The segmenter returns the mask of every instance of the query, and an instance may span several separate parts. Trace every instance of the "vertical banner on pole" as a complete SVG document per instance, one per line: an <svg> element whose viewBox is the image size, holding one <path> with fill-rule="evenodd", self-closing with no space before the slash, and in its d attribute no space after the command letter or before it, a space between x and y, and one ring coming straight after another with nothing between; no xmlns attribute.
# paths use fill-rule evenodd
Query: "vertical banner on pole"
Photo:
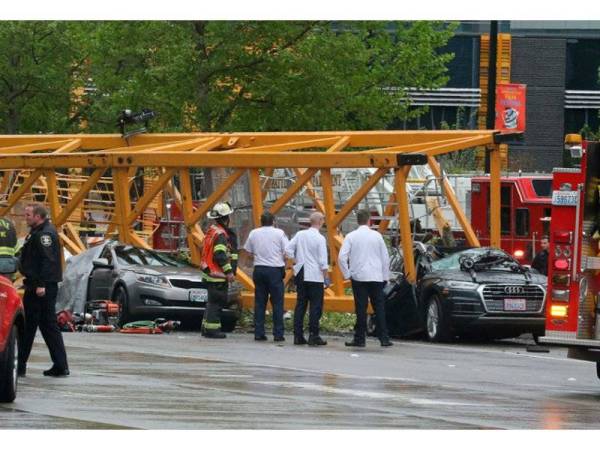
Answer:
<svg viewBox="0 0 600 450"><path fill-rule="evenodd" d="M494 128L498 130L509 131L517 131L524 132L526 127L526 85L522 84L498 84L496 90L495 120L495 124Z"/></svg>

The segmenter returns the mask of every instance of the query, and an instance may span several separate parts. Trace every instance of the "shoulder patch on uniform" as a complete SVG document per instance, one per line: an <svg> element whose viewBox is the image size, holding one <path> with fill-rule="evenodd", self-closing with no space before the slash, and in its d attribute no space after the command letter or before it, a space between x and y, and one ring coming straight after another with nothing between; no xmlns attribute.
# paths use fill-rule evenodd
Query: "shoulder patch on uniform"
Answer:
<svg viewBox="0 0 600 450"><path fill-rule="evenodd" d="M50 247L52 244L52 237L49 235L42 235L40 239L40 241L43 246Z"/></svg>

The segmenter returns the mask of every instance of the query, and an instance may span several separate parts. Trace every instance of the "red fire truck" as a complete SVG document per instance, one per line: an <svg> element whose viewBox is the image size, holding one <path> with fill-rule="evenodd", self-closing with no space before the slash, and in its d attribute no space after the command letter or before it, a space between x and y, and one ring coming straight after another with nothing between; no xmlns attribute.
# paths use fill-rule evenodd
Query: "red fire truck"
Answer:
<svg viewBox="0 0 600 450"><path fill-rule="evenodd" d="M539 243L543 235L548 235L551 209L552 175L529 175L525 176L501 177L501 248L512 255L522 264L529 264L540 248ZM472 226L479 239L482 246L486 246L490 244L489 221L489 209L490 177L473 177L471 185L471 220ZM478 214L477 211L487 211L487 214Z"/></svg>
<svg viewBox="0 0 600 450"><path fill-rule="evenodd" d="M550 228L550 236L546 321L546 335L539 340L544 343L568 346L568 357L596 362L598 377L600 378L600 307L598 300L600 292L600 234L599 227L600 209L598 188L600 183L600 142L582 142L579 135L568 135L566 147L570 150L572 159L579 162L574 168L558 168L553 171L552 194L552 218Z"/></svg>

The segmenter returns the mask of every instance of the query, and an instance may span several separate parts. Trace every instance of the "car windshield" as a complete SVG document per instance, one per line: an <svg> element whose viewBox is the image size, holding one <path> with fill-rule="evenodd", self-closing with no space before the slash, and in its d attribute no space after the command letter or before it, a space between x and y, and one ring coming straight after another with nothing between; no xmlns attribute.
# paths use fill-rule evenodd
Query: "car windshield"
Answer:
<svg viewBox="0 0 600 450"><path fill-rule="evenodd" d="M142 265L149 266L172 267L186 267L186 265L166 255L157 253L146 249L143 249L130 246L118 246L114 248L117 261L123 265Z"/></svg>
<svg viewBox="0 0 600 450"><path fill-rule="evenodd" d="M432 269L433 271L442 270L460 270L460 263L459 261L462 256L468 257L475 259L485 254L491 250L488 248L477 248L473 249L469 249L454 253L444 258L438 260L431 263ZM505 253L497 249L492 249L494 256L501 255Z"/></svg>

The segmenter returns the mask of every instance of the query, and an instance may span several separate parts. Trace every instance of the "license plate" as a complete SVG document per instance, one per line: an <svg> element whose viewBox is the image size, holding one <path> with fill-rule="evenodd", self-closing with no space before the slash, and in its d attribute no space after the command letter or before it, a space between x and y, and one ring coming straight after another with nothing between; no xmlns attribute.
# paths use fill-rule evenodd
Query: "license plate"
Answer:
<svg viewBox="0 0 600 450"><path fill-rule="evenodd" d="M507 311L525 311L526 309L526 300L524 299L505 299L504 302L504 310Z"/></svg>
<svg viewBox="0 0 600 450"><path fill-rule="evenodd" d="M189 297L190 301L195 302L206 302L208 297L208 294L206 289L191 289L189 293Z"/></svg>

